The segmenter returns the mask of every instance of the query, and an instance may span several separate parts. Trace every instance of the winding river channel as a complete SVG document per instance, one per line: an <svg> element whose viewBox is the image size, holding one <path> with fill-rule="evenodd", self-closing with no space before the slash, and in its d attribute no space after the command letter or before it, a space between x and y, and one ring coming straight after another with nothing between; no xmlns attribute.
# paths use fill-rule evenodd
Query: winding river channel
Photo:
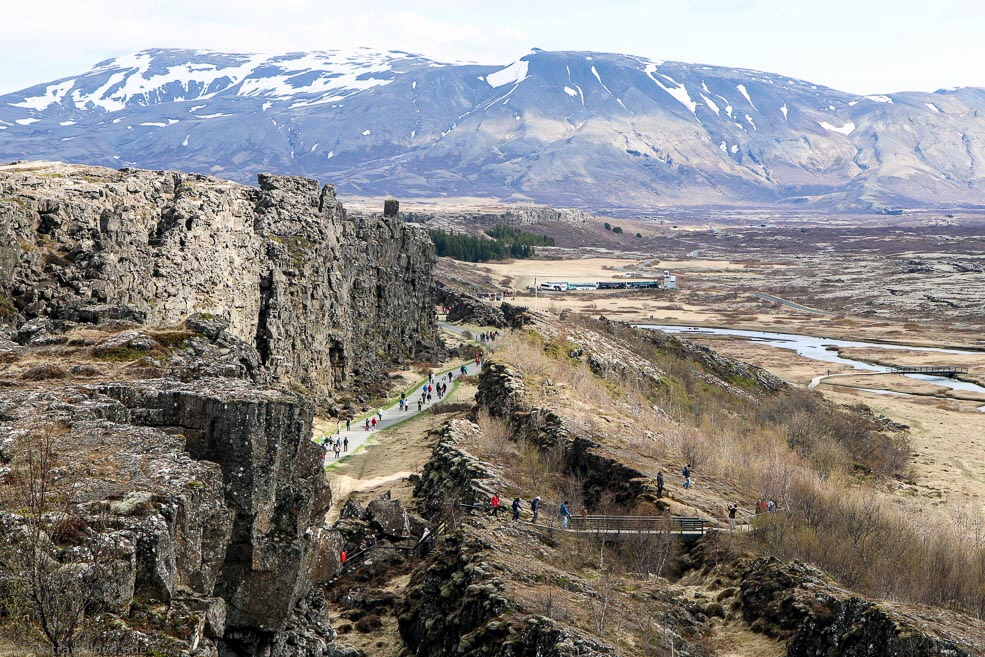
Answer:
<svg viewBox="0 0 985 657"><path fill-rule="evenodd" d="M980 352L965 350L856 341L803 335L745 330L646 324L639 324L639 328L656 329L669 333L681 334L685 336L716 335L740 337L759 343L782 349L793 351L802 356L818 361L848 365L857 370L869 372L891 372L893 368L843 357L838 353L838 348L865 348L930 352L946 354L963 354L981 356ZM916 374L907 374L908 377L928 382L957 391L975 392L985 395L985 387L976 384L940 376ZM978 410L985 411L985 405Z"/></svg>

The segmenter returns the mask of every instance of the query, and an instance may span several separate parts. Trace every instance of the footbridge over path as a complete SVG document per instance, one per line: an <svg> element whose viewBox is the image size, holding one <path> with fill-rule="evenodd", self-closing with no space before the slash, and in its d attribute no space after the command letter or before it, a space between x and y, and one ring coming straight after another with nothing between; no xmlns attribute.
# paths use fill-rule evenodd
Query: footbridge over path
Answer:
<svg viewBox="0 0 985 657"><path fill-rule="evenodd" d="M700 517L682 516L617 516L591 515L571 517L567 527L562 527L554 519L549 525L540 525L546 529L572 534L596 537L609 541L625 540L643 535L666 536L673 536L685 542L692 542L714 529L710 527L712 521Z"/></svg>

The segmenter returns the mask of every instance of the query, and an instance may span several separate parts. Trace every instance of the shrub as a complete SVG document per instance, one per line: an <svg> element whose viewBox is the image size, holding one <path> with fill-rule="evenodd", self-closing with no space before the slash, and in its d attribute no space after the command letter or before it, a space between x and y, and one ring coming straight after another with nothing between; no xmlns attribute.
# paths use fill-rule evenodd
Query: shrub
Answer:
<svg viewBox="0 0 985 657"><path fill-rule="evenodd" d="M382 621L378 615L373 614L369 614L358 620L355 624L355 628L362 633L369 633L375 630L381 629L383 625Z"/></svg>
<svg viewBox="0 0 985 657"><path fill-rule="evenodd" d="M20 378L27 381L39 381L57 379L62 379L66 377L68 373L64 368L58 365L49 363L45 363L31 367L23 373Z"/></svg>

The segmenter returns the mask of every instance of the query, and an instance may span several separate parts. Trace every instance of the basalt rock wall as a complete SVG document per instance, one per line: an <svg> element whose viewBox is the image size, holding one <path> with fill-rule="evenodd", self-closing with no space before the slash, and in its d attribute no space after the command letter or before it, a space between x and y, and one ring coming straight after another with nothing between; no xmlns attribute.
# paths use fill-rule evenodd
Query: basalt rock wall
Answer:
<svg viewBox="0 0 985 657"><path fill-rule="evenodd" d="M322 521L331 501L329 488L321 470L321 450L310 440L313 405L290 393L257 389L247 382L213 378L191 385L166 381L111 384L101 387L100 392L129 409L133 423L185 435L185 448L193 459L219 464L225 487L225 504L233 511L233 522L215 592L227 604L227 629L224 639L232 654L263 654L264 646L274 645L298 603L311 588L319 555L318 547Z"/></svg>
<svg viewBox="0 0 985 657"><path fill-rule="evenodd" d="M0 171L0 320L15 324L37 317L85 321L86 309L95 305L127 307L127 316L155 325L175 324L195 312L226 317L229 333L255 346L273 383L292 383L320 395L379 372L383 363L425 352L434 346L432 270L435 252L427 234L396 219L370 215L349 219L331 187L306 178L260 175L257 189L201 175L41 164Z"/></svg>

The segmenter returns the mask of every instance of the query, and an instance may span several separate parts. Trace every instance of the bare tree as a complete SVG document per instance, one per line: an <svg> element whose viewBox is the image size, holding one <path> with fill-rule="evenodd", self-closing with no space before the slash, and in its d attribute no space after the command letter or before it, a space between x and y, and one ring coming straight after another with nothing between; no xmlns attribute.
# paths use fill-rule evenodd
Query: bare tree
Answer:
<svg viewBox="0 0 985 657"><path fill-rule="evenodd" d="M64 423L45 419L38 421L35 414L30 425L19 426L14 432L16 444L10 466L0 483L0 506L9 514L6 518L11 526L0 541L0 572L3 576L3 604L8 614L16 616L25 639L41 639L55 653L73 653L84 630L91 584L100 566L99 542L82 519L67 513L71 505L66 493L69 483L60 453L69 429ZM82 539L73 550L60 550L52 538Z"/></svg>
<svg viewBox="0 0 985 657"><path fill-rule="evenodd" d="M591 616L598 637L605 637L614 600L615 593L611 575L607 568L600 571L600 577L595 587L594 593L589 599Z"/></svg>

